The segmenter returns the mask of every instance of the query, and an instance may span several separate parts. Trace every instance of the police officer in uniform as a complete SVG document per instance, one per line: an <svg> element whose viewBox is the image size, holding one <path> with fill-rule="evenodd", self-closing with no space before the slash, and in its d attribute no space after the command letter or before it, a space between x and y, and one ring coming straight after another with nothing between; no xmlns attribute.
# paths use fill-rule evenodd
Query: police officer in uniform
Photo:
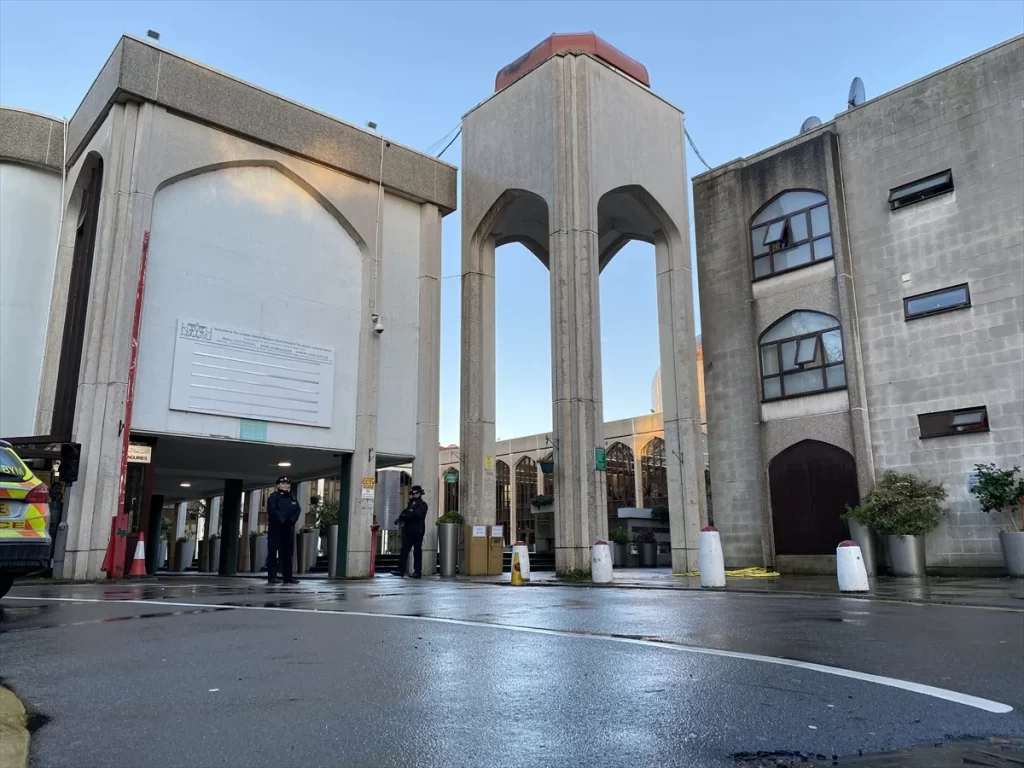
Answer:
<svg viewBox="0 0 1024 768"><path fill-rule="evenodd" d="M275 492L270 495L267 502L268 524L268 556L267 567L269 584L279 583L277 577L278 558L280 558L284 584L299 584L293 577L292 560L295 538L295 525L301 515L301 508L291 491L291 481L287 476L278 477Z"/></svg>
<svg viewBox="0 0 1024 768"><path fill-rule="evenodd" d="M425 524L428 506L422 498L422 486L414 485L410 491L410 503L400 514L397 521L402 529L402 540L400 560L398 570L393 571L393 575L404 576L410 550L413 552L414 568L411 577L417 579L421 578L422 561L422 543L425 532Z"/></svg>

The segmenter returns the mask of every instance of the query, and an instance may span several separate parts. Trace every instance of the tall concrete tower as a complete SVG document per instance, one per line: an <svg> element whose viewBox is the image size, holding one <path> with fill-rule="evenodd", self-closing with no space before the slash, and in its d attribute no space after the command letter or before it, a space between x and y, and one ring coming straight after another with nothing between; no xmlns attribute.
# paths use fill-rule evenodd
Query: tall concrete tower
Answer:
<svg viewBox="0 0 1024 768"><path fill-rule="evenodd" d="M509 242L521 242L549 268L552 339L556 567L559 572L590 569L590 546L607 535L606 479L601 460L604 446L598 279L601 270L628 241L638 239L655 245L658 309L673 569L678 572L697 569L697 535L706 515L697 390L683 113L650 90L647 68L592 34L554 35L497 74L494 94L464 117L462 147L462 349L460 509L471 523L493 523L495 516L495 248Z"/></svg>

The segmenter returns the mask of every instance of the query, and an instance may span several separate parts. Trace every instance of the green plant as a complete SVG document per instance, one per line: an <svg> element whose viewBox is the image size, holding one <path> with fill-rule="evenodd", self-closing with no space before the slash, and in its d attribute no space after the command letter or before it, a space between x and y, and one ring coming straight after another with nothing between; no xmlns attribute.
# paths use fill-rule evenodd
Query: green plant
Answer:
<svg viewBox="0 0 1024 768"><path fill-rule="evenodd" d="M633 542L641 544L650 544L657 543L657 539L653 529L645 527L646 528L640 528L634 533Z"/></svg>
<svg viewBox="0 0 1024 768"><path fill-rule="evenodd" d="M313 527L309 526L304 526L300 528L299 533L302 534L306 534L311 533L315 530Z"/></svg>
<svg viewBox="0 0 1024 768"><path fill-rule="evenodd" d="M658 522L667 522L669 519L669 508L666 506L661 505L653 507L651 515L651 519Z"/></svg>
<svg viewBox="0 0 1024 768"><path fill-rule="evenodd" d="M180 543L188 541L188 537L186 536L182 536L177 538L177 542Z"/></svg>
<svg viewBox="0 0 1024 768"><path fill-rule="evenodd" d="M438 518L437 524L455 524L460 525L464 524L464 518L457 510L452 510L445 513Z"/></svg>
<svg viewBox="0 0 1024 768"><path fill-rule="evenodd" d="M329 501L319 503L314 510L314 515L316 522L316 527L323 531L334 525L338 524L340 508L340 500L329 500Z"/></svg>
<svg viewBox="0 0 1024 768"><path fill-rule="evenodd" d="M553 505L554 501L554 497L551 495L540 494L533 497L530 502L531 506L536 508Z"/></svg>
<svg viewBox="0 0 1024 768"><path fill-rule="evenodd" d="M559 578L564 581L573 582L579 582L588 580L592 577L589 572L578 569L573 569L559 574Z"/></svg>
<svg viewBox="0 0 1024 768"><path fill-rule="evenodd" d="M1024 531L1024 476L1017 478L1021 473L1020 466L1015 466L1010 470L1002 470L992 463L974 465L977 479L970 489L971 493L980 501L983 511L1004 513L1010 521L1012 531ZM1013 511L1014 506L1018 508L1019 518Z"/></svg>
<svg viewBox="0 0 1024 768"><path fill-rule="evenodd" d="M161 538L169 542L172 538L172 529L173 527L170 520L165 517L161 517Z"/></svg>
<svg viewBox="0 0 1024 768"><path fill-rule="evenodd" d="M609 539L612 543L624 545L629 543L629 537L627 532L622 529L614 529L609 532Z"/></svg>
<svg viewBox="0 0 1024 768"><path fill-rule="evenodd" d="M872 508L866 505L861 505L854 507L847 506L846 511L841 517L848 520L851 519L869 528L877 528L876 514Z"/></svg>
<svg viewBox="0 0 1024 768"><path fill-rule="evenodd" d="M264 535L258 531L251 531L249 534L250 538L255 538L259 536Z"/></svg>
<svg viewBox="0 0 1024 768"><path fill-rule="evenodd" d="M889 470L885 472L882 479L867 496L864 506L871 510L868 517L872 522L868 524L877 531L891 535L925 535L935 529L946 511L941 503L948 495L941 485L919 478L913 474Z"/></svg>

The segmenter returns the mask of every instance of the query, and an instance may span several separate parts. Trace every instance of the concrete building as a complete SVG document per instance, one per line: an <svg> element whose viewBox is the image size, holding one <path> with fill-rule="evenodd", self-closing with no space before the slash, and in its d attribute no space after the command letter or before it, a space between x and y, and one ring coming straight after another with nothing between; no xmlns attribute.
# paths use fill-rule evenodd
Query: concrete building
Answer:
<svg viewBox="0 0 1024 768"><path fill-rule="evenodd" d="M950 513L926 542L929 566L1001 566L997 524L968 493L968 477L977 462L993 462L1007 468L1024 461L1024 38L1018 37L889 93L859 104L786 142L697 176L693 183L712 488L728 566L771 565L788 570L834 568L834 546L847 533L839 514L866 494L885 469L909 470L946 486Z"/></svg>
<svg viewBox="0 0 1024 768"><path fill-rule="evenodd" d="M81 474L65 501L68 535L65 576L98 577L115 513L133 534L145 530L155 547L162 505L221 495L218 513L224 532L240 526L242 493L268 487L281 472L299 481L340 474L347 515L342 516L341 574L359 577L368 574L375 469L412 462L415 481L431 492L437 485L440 308L441 218L456 208L455 167L134 38L123 37L69 122L0 109L0 255L2 259L3 385L2 436L49 435L72 439L82 445ZM7 360L23 362L13 377Z"/></svg>
<svg viewBox="0 0 1024 768"><path fill-rule="evenodd" d="M607 536L607 492L602 458L604 451L598 275L627 241L635 238L655 245L666 452L677 459L667 466L668 509L672 524L672 564L680 572L697 567L697 534L706 517L696 373L683 114L652 91L643 65L591 35L554 35L497 74L494 94L464 116L462 139L462 352L460 512L473 524L493 523L496 505L494 250L507 242L521 242L549 268L552 334L554 518L556 569L589 571L591 544Z"/></svg>

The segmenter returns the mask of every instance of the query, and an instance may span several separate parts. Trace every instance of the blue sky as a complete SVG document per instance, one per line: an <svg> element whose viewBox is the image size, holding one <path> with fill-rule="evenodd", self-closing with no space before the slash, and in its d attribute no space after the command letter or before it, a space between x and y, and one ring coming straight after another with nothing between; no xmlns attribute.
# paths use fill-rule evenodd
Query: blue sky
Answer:
<svg viewBox="0 0 1024 768"><path fill-rule="evenodd" d="M1017 0L950 2L686 2L383 2L102 2L0 2L0 103L69 118L122 32L143 36L149 27L162 33L161 45L242 79L358 125L372 118L389 138L422 150L456 127L462 114L492 93L495 72L553 32L593 31L647 66L654 90L685 110L688 130L712 167L794 136L806 116L832 117L844 108L850 79L862 76L869 99L1024 31L1024 2ZM550 429L550 328L546 269L518 245L499 249L497 279L497 433L502 439ZM652 246L632 243L617 256L601 277L605 417L612 420L649 412L651 380L659 364ZM459 364L459 280L445 279L443 294L441 441L458 442ZM458 275L460 259L458 212L444 223L444 275ZM690 150L687 170L692 177L704 169ZM457 140L444 157L457 165L461 150Z"/></svg>

